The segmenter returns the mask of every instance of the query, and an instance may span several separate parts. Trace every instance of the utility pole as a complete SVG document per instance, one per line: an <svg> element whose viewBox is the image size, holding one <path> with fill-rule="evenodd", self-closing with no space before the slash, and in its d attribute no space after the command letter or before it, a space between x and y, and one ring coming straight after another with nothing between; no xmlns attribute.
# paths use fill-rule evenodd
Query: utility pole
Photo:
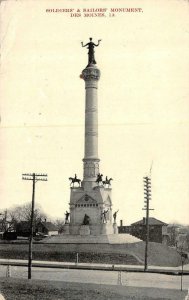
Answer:
<svg viewBox="0 0 189 300"><path fill-rule="evenodd" d="M146 223L145 221L146 229L146 239L145 252L145 256L144 271L147 271L148 269L148 252L149 234L149 211L154 209L150 209L149 202L150 199L151 201L151 178L148 176L147 176L143 178L144 180L144 199L145 197L144 204L145 202L143 210L146 210Z"/></svg>
<svg viewBox="0 0 189 300"><path fill-rule="evenodd" d="M28 265L28 279L31 279L32 258L32 250L33 232L34 215L35 197L35 183L38 181L47 181L47 174L39 174L33 173L31 174L22 174L22 180L32 180L33 184L32 195L32 206L31 211L30 228L29 245Z"/></svg>

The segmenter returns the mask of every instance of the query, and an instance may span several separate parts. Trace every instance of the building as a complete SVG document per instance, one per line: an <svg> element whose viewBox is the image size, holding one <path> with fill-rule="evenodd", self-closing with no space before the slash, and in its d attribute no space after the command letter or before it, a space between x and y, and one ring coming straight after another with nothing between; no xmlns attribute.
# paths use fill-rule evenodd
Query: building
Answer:
<svg viewBox="0 0 189 300"><path fill-rule="evenodd" d="M49 236L58 235L58 227L54 224L51 222L39 222L36 227L36 233L42 235L47 235Z"/></svg>
<svg viewBox="0 0 189 300"><path fill-rule="evenodd" d="M36 224L34 223L33 231L33 235L35 238L36 234L46 235L53 236L51 235L56 235L58 234L58 230L57 226L50 222L40 222ZM24 237L29 237L30 235L30 228L31 224L30 221L22 221L16 224L16 232L17 236Z"/></svg>
<svg viewBox="0 0 189 300"><path fill-rule="evenodd" d="M0 213L0 232L3 233L7 231L8 231L9 227L11 229L12 226L13 228L13 225L11 221L11 219L10 221L7 217L7 211L3 212L5 213Z"/></svg>
<svg viewBox="0 0 189 300"><path fill-rule="evenodd" d="M130 234L131 230L131 226L127 225L128 226L123 225L123 220L120 220L120 226L118 226L118 233L121 234Z"/></svg>
<svg viewBox="0 0 189 300"><path fill-rule="evenodd" d="M149 217L149 241L152 242L163 243L167 243L168 239L168 237L167 228L168 224L157 219L152 217ZM141 220L131 224L131 229L130 231L131 235L132 235L139 238L144 241L146 240L146 218L144 218Z"/></svg>
<svg viewBox="0 0 189 300"><path fill-rule="evenodd" d="M169 245L175 247L185 250L189 251L189 227L187 226L180 225L176 224L170 224L167 229L169 236Z"/></svg>
<svg viewBox="0 0 189 300"><path fill-rule="evenodd" d="M7 219L7 212L4 213L6 214L0 214L1 218L0 216L0 239L9 239L7 240L16 239L17 237L16 231L15 229L15 225L12 221Z"/></svg>

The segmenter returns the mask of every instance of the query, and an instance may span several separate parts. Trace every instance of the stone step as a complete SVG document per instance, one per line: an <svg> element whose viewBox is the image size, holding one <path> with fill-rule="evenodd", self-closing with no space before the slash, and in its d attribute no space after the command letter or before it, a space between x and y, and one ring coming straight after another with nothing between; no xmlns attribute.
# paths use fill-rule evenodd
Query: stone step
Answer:
<svg viewBox="0 0 189 300"><path fill-rule="evenodd" d="M118 234L102 235L96 236L88 235L90 236L70 235L62 235L48 237L43 240L44 243L74 243L89 244L93 243L96 244L100 243L115 244L120 244L133 243L140 242L141 240L129 234Z"/></svg>

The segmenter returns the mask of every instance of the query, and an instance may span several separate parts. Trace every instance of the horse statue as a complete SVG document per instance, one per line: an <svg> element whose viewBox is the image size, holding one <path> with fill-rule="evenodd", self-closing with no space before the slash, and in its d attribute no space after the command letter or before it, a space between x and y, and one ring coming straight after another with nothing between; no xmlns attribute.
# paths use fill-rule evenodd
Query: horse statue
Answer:
<svg viewBox="0 0 189 300"><path fill-rule="evenodd" d="M81 179L78 179L76 174L75 173L75 177L69 177L70 182L71 181L70 185L71 187L72 183L74 188L74 184L75 182L79 184L80 187L81 185Z"/></svg>
<svg viewBox="0 0 189 300"><path fill-rule="evenodd" d="M103 181L102 178L103 176L104 175L99 173L97 176L96 182L97 182L99 186L99 183Z"/></svg>
<svg viewBox="0 0 189 300"><path fill-rule="evenodd" d="M111 181L114 180L112 178L108 179L108 178L106 175L105 181L102 181L103 185L108 185L108 189L111 185Z"/></svg>

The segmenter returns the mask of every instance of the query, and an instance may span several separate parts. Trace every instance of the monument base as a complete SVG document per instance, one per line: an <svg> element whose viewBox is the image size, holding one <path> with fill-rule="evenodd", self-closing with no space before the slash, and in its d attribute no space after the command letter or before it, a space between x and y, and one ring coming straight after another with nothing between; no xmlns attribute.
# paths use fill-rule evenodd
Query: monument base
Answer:
<svg viewBox="0 0 189 300"><path fill-rule="evenodd" d="M114 234L118 234L118 228L116 223L113 223L113 228Z"/></svg>
<svg viewBox="0 0 189 300"><path fill-rule="evenodd" d="M63 233L66 234L70 234L69 228L69 224L64 224L63 229Z"/></svg>
<svg viewBox="0 0 189 300"><path fill-rule="evenodd" d="M103 223L101 229L101 234L106 235L114 234L113 233L113 227L111 223Z"/></svg>
<svg viewBox="0 0 189 300"><path fill-rule="evenodd" d="M89 225L81 225L79 232L80 235L82 236L86 236L90 235L90 230Z"/></svg>
<svg viewBox="0 0 189 300"><path fill-rule="evenodd" d="M72 235L81 235L80 230L83 232L83 228L82 230L81 227L86 226L88 226L90 233L87 233L88 236L89 234L93 236L99 236L103 234L113 234L114 232L113 225L110 223L103 223L105 224L99 223L101 224L97 224L81 225L77 225L69 224L69 233Z"/></svg>
<svg viewBox="0 0 189 300"><path fill-rule="evenodd" d="M108 234L110 235L102 234L97 236L89 235L69 235L61 234L57 236L51 236L46 238L42 240L42 243L51 243L70 244L125 244L136 243L141 242L141 240L129 234Z"/></svg>

